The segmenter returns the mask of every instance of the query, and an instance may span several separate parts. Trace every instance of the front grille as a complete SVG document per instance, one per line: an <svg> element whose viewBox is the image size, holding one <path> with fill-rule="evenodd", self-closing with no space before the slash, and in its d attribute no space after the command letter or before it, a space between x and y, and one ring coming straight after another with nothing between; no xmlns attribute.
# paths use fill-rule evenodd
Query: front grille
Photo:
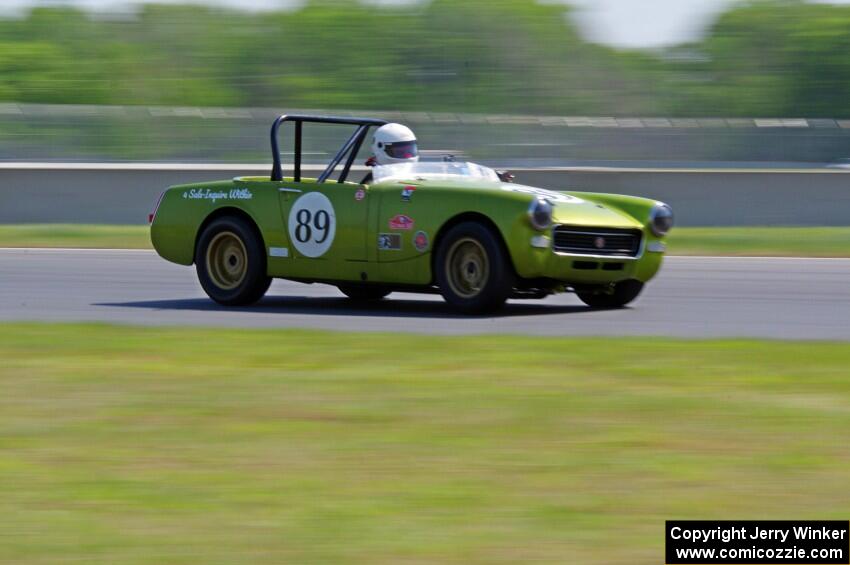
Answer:
<svg viewBox="0 0 850 565"><path fill-rule="evenodd" d="M642 235L641 231L637 229L591 228L559 225L554 228L553 237L553 246L555 251L574 254L618 256L635 257L639 253Z"/></svg>

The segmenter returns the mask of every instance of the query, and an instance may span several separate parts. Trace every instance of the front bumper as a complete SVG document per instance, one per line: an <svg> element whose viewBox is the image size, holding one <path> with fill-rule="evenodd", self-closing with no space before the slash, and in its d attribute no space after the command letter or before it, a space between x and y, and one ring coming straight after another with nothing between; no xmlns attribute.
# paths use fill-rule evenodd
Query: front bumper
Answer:
<svg viewBox="0 0 850 565"><path fill-rule="evenodd" d="M605 284L633 278L644 283L653 278L661 267L666 246L662 240L645 231L641 240L640 246L635 256L605 255L596 255L589 252L574 253L554 250L551 233L544 235L538 234L528 238L526 255L517 266L518 274L525 278L547 278L567 283L590 284Z"/></svg>
<svg viewBox="0 0 850 565"><path fill-rule="evenodd" d="M629 279L635 279L645 282L653 278L660 268L663 258L663 253L657 252L644 253L637 257L618 257L563 253L550 250L543 272L543 277L570 283L606 283Z"/></svg>

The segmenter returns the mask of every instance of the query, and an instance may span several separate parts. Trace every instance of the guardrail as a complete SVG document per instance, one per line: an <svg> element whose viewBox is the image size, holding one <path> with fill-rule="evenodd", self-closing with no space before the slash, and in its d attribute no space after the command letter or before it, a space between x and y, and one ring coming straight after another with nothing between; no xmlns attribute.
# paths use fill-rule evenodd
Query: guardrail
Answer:
<svg viewBox="0 0 850 565"><path fill-rule="evenodd" d="M850 119L765 118L702 118L523 115L431 112L395 112L277 108L254 108L58 105L0 103L0 161L71 161L248 162L265 161L268 157L267 131L272 120L282 113L358 115L405 123L416 131L422 148L440 153L464 152L473 160L529 166L547 166L615 159L627 161L725 161L825 163L850 158ZM339 148L339 130L318 126L305 135L304 162L323 163Z"/></svg>
<svg viewBox="0 0 850 565"><path fill-rule="evenodd" d="M303 114L327 114L339 116L372 116L390 121L441 124L494 124L537 125L553 127L603 128L779 128L850 129L850 120L845 119L786 117L701 118L581 116L458 113L352 110L208 107L121 106L0 103L0 116L16 116L37 118L80 117L123 118L196 118L208 120L271 120L282 113Z"/></svg>
<svg viewBox="0 0 850 565"><path fill-rule="evenodd" d="M674 207L679 225L701 226L792 225L825 226L850 224L850 173L833 169L750 170L718 169L627 169L596 167L563 167L543 169L528 168L514 169L519 183L548 188L641 195L665 201ZM0 163L0 223L72 223L139 224L144 223L160 192L171 185L225 179L246 175L268 175L271 165L188 164ZM304 165L304 171L321 170L322 166Z"/></svg>

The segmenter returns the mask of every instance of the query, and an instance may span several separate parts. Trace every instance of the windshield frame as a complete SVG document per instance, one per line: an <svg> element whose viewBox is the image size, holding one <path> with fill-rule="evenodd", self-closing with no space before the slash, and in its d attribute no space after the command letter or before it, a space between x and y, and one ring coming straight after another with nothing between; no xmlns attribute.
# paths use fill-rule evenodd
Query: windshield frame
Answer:
<svg viewBox="0 0 850 565"><path fill-rule="evenodd" d="M399 163L375 166L373 170L373 183L377 184L385 182L400 181L431 180L450 180L461 179L500 182L498 175L494 169L471 162L461 161L418 161L420 162Z"/></svg>

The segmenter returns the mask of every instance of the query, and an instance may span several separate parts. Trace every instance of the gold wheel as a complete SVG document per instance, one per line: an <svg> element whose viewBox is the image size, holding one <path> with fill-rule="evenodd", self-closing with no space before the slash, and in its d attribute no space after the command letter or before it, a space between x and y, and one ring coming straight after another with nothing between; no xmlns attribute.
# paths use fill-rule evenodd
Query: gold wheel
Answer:
<svg viewBox="0 0 850 565"><path fill-rule="evenodd" d="M245 279L248 267L248 256L246 248L241 239L234 233L230 231L222 231L214 236L207 247L206 256L206 267L208 275L215 285L224 290L231 290L237 288Z"/></svg>
<svg viewBox="0 0 850 565"><path fill-rule="evenodd" d="M490 274L490 266L487 254L481 243L474 239L468 237L460 239L453 244L446 255L446 261L445 265L448 281L452 291L457 295L463 298L472 298L478 295L489 280Z"/></svg>

